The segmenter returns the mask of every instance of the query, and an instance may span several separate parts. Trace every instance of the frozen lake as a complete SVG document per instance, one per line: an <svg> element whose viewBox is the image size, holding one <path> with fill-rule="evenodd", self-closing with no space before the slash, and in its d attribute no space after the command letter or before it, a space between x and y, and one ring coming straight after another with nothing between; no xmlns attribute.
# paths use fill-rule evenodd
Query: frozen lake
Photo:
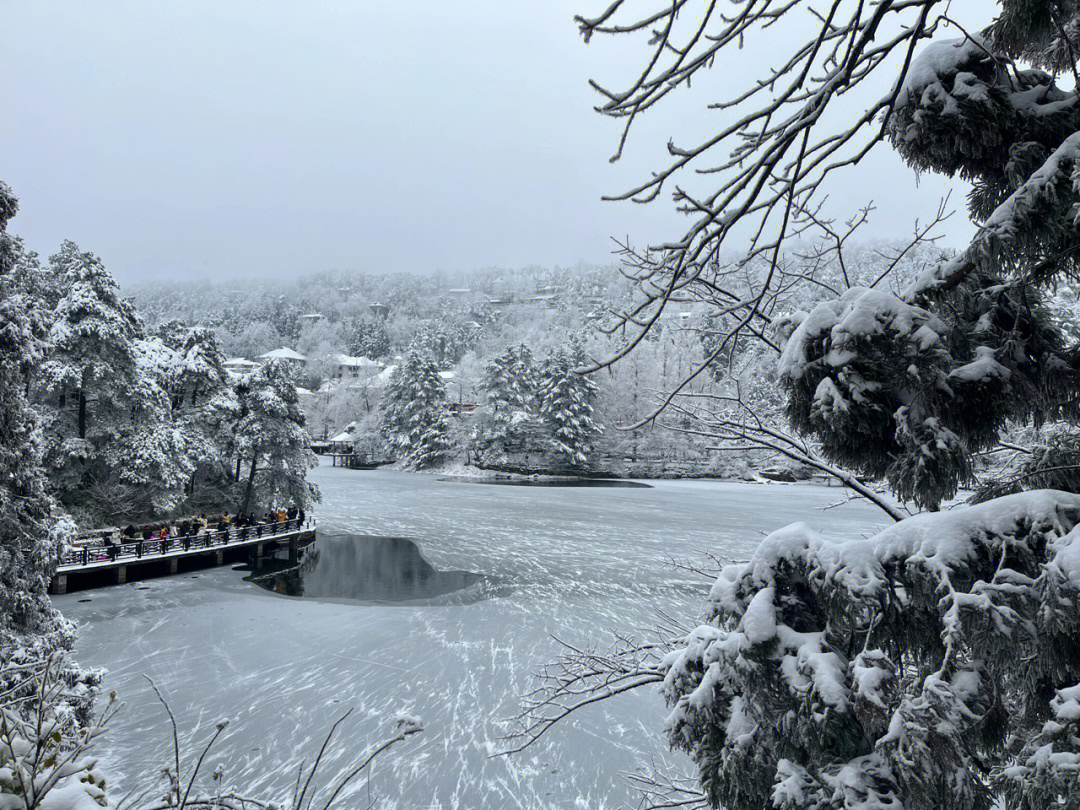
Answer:
<svg viewBox="0 0 1080 810"><path fill-rule="evenodd" d="M704 548L740 558L752 550L765 532L800 519L838 536L861 536L882 523L882 515L869 504L853 503L822 512L845 495L840 489L690 481L656 482L652 488L538 487L464 485L427 475L322 467L314 472L325 499L316 511L321 532L384 537L371 547L364 538L335 538L301 584L284 582L259 587L228 567L56 597L60 610L80 623L79 661L108 669L106 688L116 688L126 705L99 752L106 768L123 789L152 783L171 746L164 715L143 675L151 676L169 699L182 730L203 741L222 716L233 722L206 772L221 762L227 782L269 799L285 793L301 757L312 757L330 724L349 706L355 709L325 761L323 779L337 773L382 732L391 729L394 710L404 709L422 718L426 730L377 762L372 786L385 807L413 810L451 808L614 808L636 803L621 775L638 761L667 754L660 732L665 707L653 691L625 696L583 713L522 755L488 758L500 746L501 720L513 715L534 669L557 653L551 637L607 643L611 631L650 627L656 607L687 618L698 617L707 585L669 567L668 556L691 557Z"/></svg>

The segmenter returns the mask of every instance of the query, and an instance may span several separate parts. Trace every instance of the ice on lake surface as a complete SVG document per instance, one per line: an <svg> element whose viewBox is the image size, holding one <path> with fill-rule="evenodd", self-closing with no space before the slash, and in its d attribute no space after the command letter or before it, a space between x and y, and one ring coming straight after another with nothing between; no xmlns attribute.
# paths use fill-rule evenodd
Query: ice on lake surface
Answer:
<svg viewBox="0 0 1080 810"><path fill-rule="evenodd" d="M665 708L650 688L586 710L521 755L491 758L534 670L558 652L552 637L605 645L612 631L652 627L657 607L691 620L699 617L708 584L669 566L669 557L690 557L705 549L739 558L747 555L767 532L801 519L833 536L863 536L882 523L881 513L864 502L821 510L845 497L841 490L806 485L774 486L696 481L654 482L654 488L465 487L428 475L322 467L313 473L325 500L316 510L321 535L348 534L411 539L428 565L441 572L471 572L494 584L475 599L432 598L403 602L295 598L266 591L229 567L55 597L62 612L80 622L79 659L85 665L107 667L106 688L115 688L126 705L98 752L116 790L152 785L171 748L166 719L143 674L165 693L183 731L194 741L206 740L220 717L233 721L205 773L222 763L226 782L271 799L288 793L301 757L312 758L329 725L349 707L355 709L324 762L326 779L344 770L366 745L391 728L399 708L421 717L426 730L376 763L372 789L387 808L614 808L637 804L622 775L638 762L668 755L661 732Z"/></svg>

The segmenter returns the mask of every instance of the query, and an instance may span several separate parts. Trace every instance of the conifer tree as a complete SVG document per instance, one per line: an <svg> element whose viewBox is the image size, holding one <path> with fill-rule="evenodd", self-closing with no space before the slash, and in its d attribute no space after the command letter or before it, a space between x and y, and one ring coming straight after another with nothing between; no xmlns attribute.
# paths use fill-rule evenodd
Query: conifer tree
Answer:
<svg viewBox="0 0 1080 810"><path fill-rule="evenodd" d="M348 334L348 352L353 355L377 359L388 354L391 346L389 337L384 324L380 321L364 319L359 319L353 322Z"/></svg>
<svg viewBox="0 0 1080 810"><path fill-rule="evenodd" d="M173 321L160 326L157 339L170 351L169 361L164 367L164 383L170 399L170 421L183 443L182 454L189 462L187 496L200 500L187 511L197 512L216 507L225 500L225 493L232 481L230 466L235 458L235 438L233 429L238 418L239 405L235 388L223 367L224 357L213 332L204 328L191 328L179 321Z"/></svg>
<svg viewBox="0 0 1080 810"><path fill-rule="evenodd" d="M449 410L444 381L440 376L434 359L426 349L414 343L409 349L402 363L393 373L381 406L382 413L381 432L401 460L408 466L418 469L433 466L451 452Z"/></svg>
<svg viewBox="0 0 1080 810"><path fill-rule="evenodd" d="M526 457L543 454L546 450L546 430L539 414L540 401L538 397L539 370L528 346L520 344L508 348L492 360L485 369L480 385L485 400L477 418L473 439L482 466L506 467L512 455Z"/></svg>
<svg viewBox="0 0 1080 810"><path fill-rule="evenodd" d="M41 438L36 415L26 395L45 354L45 329L27 314L25 298L12 284L11 275L15 259L13 239L7 232L7 223L17 213L17 201L9 188L0 181L0 658L8 660L15 647L36 647L45 653L70 646L74 637L73 628L54 610L46 592L62 546L72 536L74 525L63 515L49 494L42 464Z"/></svg>
<svg viewBox="0 0 1080 810"><path fill-rule="evenodd" d="M583 363L580 354L576 357L565 351L558 351L541 365L538 389L539 414L551 433L551 443L557 457L571 468L580 468L587 463L598 428L592 417L599 389L591 379L574 371Z"/></svg>
<svg viewBox="0 0 1080 810"><path fill-rule="evenodd" d="M510 347L492 360L485 370L481 385L484 392L485 401L493 413L519 411L530 411L535 408L537 393L537 374L536 365L531 351L527 345L519 344Z"/></svg>
<svg viewBox="0 0 1080 810"><path fill-rule="evenodd" d="M309 448L310 438L305 428L305 417L299 405L296 387L289 369L279 361L271 361L250 372L237 386L240 414L235 430L237 456L241 465L246 465L246 476L242 482L237 508L240 513L248 514L255 510L294 505L306 509L321 498L317 485L306 480L308 470L317 466L317 460Z"/></svg>
<svg viewBox="0 0 1080 810"><path fill-rule="evenodd" d="M44 419L45 461L52 483L68 508L86 514L86 494L94 484L111 478L115 470L110 463L109 452L117 449L118 437L131 435L135 413L159 410L164 407L163 393L147 376L136 345L142 333L132 306L120 296L118 286L95 255L83 252L73 243L67 241L49 261L64 291L55 308L49 335L50 353L42 368L38 400Z"/></svg>

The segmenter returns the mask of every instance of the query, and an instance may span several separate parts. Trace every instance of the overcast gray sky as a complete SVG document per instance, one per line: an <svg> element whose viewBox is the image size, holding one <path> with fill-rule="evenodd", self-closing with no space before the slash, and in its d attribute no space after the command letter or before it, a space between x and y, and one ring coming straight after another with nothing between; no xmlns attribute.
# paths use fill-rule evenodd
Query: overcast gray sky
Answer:
<svg viewBox="0 0 1080 810"><path fill-rule="evenodd" d="M68 2L5 0L0 4L0 176L20 197L21 211L11 228L42 254L52 252L65 237L98 254L118 278L198 278L316 271L330 268L405 271L610 261L611 236L629 235L637 242L680 235L685 223L665 199L648 206L600 202L601 194L622 190L662 162L661 148L673 130L672 115L705 117L703 95L642 122L623 161L610 166L618 126L591 111L597 97L587 86L588 77L626 77L642 54L628 42L583 44L572 21L573 13L596 13L608 0L299 3L247 2ZM847 183L834 192L842 206L874 199L879 208L870 233L892 238L909 233L914 216L933 207L946 185L937 178L916 178L887 148L880 148L867 169L867 185ZM725 72L713 71L706 93L724 96Z"/></svg>

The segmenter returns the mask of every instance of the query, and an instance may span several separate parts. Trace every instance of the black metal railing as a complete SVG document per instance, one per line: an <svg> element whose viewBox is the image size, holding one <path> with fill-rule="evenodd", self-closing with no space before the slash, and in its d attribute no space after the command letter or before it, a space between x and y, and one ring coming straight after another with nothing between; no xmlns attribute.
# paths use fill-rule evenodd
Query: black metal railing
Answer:
<svg viewBox="0 0 1080 810"><path fill-rule="evenodd" d="M270 538L283 533L298 531L307 527L313 528L312 519L295 518L241 527L230 527L224 531L213 530L185 536L131 540L114 543L96 543L75 547L63 554L59 566L84 566L96 563L161 556L179 551L195 551L235 545L266 537Z"/></svg>

